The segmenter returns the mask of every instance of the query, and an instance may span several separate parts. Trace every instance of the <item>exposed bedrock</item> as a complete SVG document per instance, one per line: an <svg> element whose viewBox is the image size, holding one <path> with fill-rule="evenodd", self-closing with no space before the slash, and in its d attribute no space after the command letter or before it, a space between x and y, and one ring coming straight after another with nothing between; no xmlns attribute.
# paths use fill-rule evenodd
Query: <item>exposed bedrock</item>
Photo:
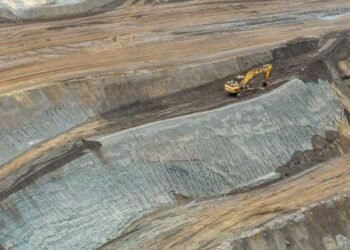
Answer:
<svg viewBox="0 0 350 250"><path fill-rule="evenodd" d="M344 118L344 107L327 81L320 80L316 83L306 83L295 78L274 91L251 100L216 110L154 123L94 139L102 144L85 141L87 153L52 172L47 173L1 201L0 220L0 242L6 247L16 249L94 249L117 235L133 220L146 213L186 200L221 194L274 172L276 168L289 160L294 151L312 149L311 139L315 134L324 135L327 130L337 130L339 124Z"/></svg>
<svg viewBox="0 0 350 250"><path fill-rule="evenodd" d="M295 41L281 47L252 55L247 55L235 58L226 58L215 61L190 65L167 71L156 71L144 70L122 75L111 74L102 76L100 75L82 79L73 79L43 87L10 93L0 97L0 108L5 111L0 113L0 165L18 156L35 145L83 123L94 117L121 107L136 103L142 103L153 99L211 83L222 85L223 81L216 81L253 67L272 61L276 63L275 75L283 74L284 78L287 74L288 70L279 66L286 60L317 51L318 45L318 39L307 39Z"/></svg>

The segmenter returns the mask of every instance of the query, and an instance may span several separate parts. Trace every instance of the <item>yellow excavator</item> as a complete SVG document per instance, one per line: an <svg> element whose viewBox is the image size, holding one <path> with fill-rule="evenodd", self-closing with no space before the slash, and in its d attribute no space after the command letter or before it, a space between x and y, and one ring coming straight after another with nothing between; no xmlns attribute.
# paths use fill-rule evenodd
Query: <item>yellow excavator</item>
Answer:
<svg viewBox="0 0 350 250"><path fill-rule="evenodd" d="M271 64L267 64L260 67L251 69L251 70L244 75L245 76L241 75L236 76L236 80L233 80L226 82L225 87L225 91L231 94L235 94L238 98L239 97L245 96L253 93L257 91L257 88L253 88L248 85L249 81L251 80L258 75L262 73L265 73L264 83L263 81L262 87L266 87L272 71L273 65Z"/></svg>

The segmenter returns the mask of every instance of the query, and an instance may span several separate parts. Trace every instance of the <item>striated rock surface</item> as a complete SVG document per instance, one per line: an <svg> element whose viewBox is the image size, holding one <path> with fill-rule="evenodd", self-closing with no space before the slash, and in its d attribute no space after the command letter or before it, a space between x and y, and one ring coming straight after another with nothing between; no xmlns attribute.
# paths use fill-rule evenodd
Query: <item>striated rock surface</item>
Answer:
<svg viewBox="0 0 350 250"><path fill-rule="evenodd" d="M133 220L143 214L164 207L172 205L177 201L210 196L225 193L237 187L274 172L277 167L287 161L295 150L312 148L311 139L314 134L324 135L325 130L335 130L344 117L342 104L331 88L329 83L321 80L317 83L304 83L296 78L272 92L251 100L212 111L168 120L135 128L107 136L94 138L103 147L87 147L88 153L56 170L36 179L20 190L1 201L0 219L3 226L0 240L6 248L12 246L16 249L60 249L64 248L91 249L100 246L118 233Z"/></svg>
<svg viewBox="0 0 350 250"><path fill-rule="evenodd" d="M184 205L162 210L143 217L137 220L113 240L104 245L101 249L177 249L277 249L322 249L341 249L347 245L350 234L348 224L349 224L350 156L349 154L323 164L320 164L301 174L294 176L287 180L264 187L260 189L232 196L228 195L223 197L191 203Z"/></svg>
<svg viewBox="0 0 350 250"><path fill-rule="evenodd" d="M72 79L62 83L56 83L36 88L19 91L14 91L8 94L0 96L0 106L4 111L0 113L0 149L2 153L0 157L0 165L5 163L20 155L34 146L83 123L101 114L123 107L127 109L129 105L145 102L161 97L213 83L221 87L213 90L212 96L219 91L220 96L216 96L218 104L225 98L222 88L222 81L216 81L228 77L233 74L270 61L279 62L283 60L289 60L302 55L314 52L317 48L317 39L306 39L251 55L243 56L232 59L222 59L215 62L181 67L163 72L152 72L148 70L115 76L98 76L81 79ZM273 74L278 75L277 68ZM183 94L190 96L191 92Z"/></svg>

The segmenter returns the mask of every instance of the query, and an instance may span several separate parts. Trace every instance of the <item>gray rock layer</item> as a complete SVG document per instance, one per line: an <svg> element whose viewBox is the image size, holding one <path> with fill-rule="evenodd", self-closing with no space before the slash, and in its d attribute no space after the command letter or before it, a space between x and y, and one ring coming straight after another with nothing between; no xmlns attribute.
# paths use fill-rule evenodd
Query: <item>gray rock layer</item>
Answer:
<svg viewBox="0 0 350 250"><path fill-rule="evenodd" d="M0 165L1 165L22 154L34 146L85 122L90 118L115 109L135 103L140 103L164 96L210 83L267 62L284 60L315 50L315 39L295 43L252 55L220 60L213 62L190 65L163 72L154 72L146 70L133 72L129 74L114 76L116 74L91 76L83 79L74 79L68 80L64 83L51 84L40 88L15 92L0 97L0 153Z"/></svg>
<svg viewBox="0 0 350 250"><path fill-rule="evenodd" d="M306 83L296 79L289 82L278 89L255 99L216 110L155 123L95 139L103 144L100 152L91 152L55 171L41 177L25 188L11 195L0 203L0 242L7 249L94 249L116 236L133 220L146 213L175 204L176 197L173 192L192 198L198 198L225 193L238 186L246 184L271 173L290 158L294 151L311 149L311 137L315 134L324 135L325 130L336 130L344 116L343 107L328 82Z"/></svg>

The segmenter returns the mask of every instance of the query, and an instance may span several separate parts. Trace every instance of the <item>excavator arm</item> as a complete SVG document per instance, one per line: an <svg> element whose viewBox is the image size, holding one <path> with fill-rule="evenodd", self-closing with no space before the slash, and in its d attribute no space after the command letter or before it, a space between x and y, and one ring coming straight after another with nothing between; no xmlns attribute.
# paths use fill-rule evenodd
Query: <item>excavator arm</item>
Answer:
<svg viewBox="0 0 350 250"><path fill-rule="evenodd" d="M245 75L243 79L240 83L240 84L245 85L247 85L249 81L258 75L262 73L265 73L265 81L267 81L270 77L272 69L273 66L270 64L268 64L258 68L255 68L251 70Z"/></svg>
<svg viewBox="0 0 350 250"><path fill-rule="evenodd" d="M253 78L263 73L265 74L265 76L263 86L265 87L267 84L267 80L269 80L272 70L273 67L272 64L266 64L266 65L256 68L252 69L243 76L238 76L235 78L239 81L230 81L225 84L225 91L231 94L237 94L237 96L247 95L248 94L253 93L258 89L254 88L249 88L248 84Z"/></svg>

